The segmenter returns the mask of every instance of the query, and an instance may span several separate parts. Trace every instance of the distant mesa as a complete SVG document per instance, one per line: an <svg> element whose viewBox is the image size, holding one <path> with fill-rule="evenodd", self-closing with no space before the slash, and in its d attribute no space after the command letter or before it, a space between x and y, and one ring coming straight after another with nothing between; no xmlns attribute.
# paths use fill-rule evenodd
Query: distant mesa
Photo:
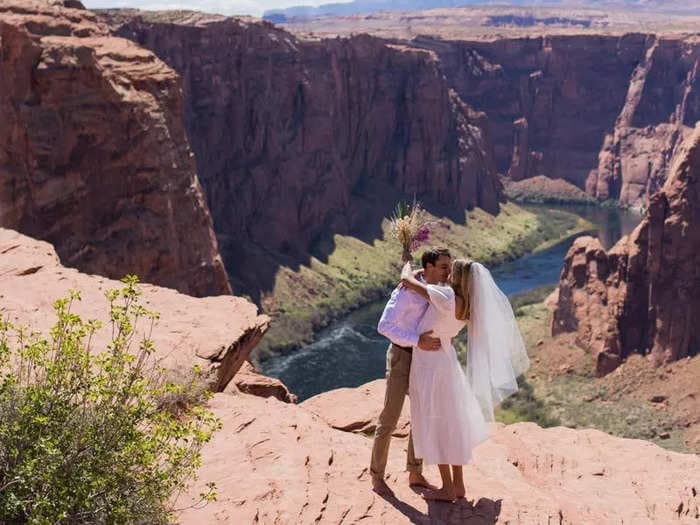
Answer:
<svg viewBox="0 0 700 525"><path fill-rule="evenodd" d="M321 16L343 16L387 10L419 10L449 7L457 7L481 3L474 0L399 0L395 1L383 0L357 0L355 1L323 4L317 7L307 6L295 6L284 9L269 10L264 13L263 18L274 23L284 23L279 21L278 17L283 16L285 22L291 18L311 18Z"/></svg>
<svg viewBox="0 0 700 525"><path fill-rule="evenodd" d="M317 7L309 6L295 6L283 9L267 10L262 18L274 23L284 23L293 18L300 19L327 16L344 16L381 11L411 11L455 7L508 5L522 7L534 4L525 0L513 0L507 2L480 0L356 0L349 2L342 2L323 4ZM578 8L609 9L629 9L675 13L700 14L700 3L694 0L678 5L674 2L670 2L662 0L604 0L600 1L592 0L583 1L571 0L545 0L536 3L538 7L555 6ZM561 21L541 21L536 23L542 23L547 25L565 23ZM535 25L534 20L528 25ZM510 23L519 23L515 20ZM528 22L526 19L519 22Z"/></svg>

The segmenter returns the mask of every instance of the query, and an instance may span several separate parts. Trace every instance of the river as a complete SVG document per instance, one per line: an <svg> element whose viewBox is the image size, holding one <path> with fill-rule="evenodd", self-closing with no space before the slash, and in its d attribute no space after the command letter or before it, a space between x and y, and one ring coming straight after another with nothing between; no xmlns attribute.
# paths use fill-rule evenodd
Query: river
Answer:
<svg viewBox="0 0 700 525"><path fill-rule="evenodd" d="M315 342L291 353L272 357L260 363L259 367L264 374L281 379L301 401L319 393L342 387L354 387L384 376L387 345L387 340L376 332L377 323L384 306L384 301L360 308L332 324L318 333ZM503 291L510 296L558 282L564 257L572 243L573 238L546 249L491 269L495 280ZM640 220L639 213L613 208L589 207L566 207L597 225L599 238L606 249L633 230Z"/></svg>

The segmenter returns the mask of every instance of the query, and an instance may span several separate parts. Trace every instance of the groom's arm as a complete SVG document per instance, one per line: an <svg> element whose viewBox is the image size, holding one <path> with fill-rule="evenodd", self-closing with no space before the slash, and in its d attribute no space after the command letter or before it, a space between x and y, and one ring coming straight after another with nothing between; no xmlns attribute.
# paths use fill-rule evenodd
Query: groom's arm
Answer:
<svg viewBox="0 0 700 525"><path fill-rule="evenodd" d="M401 317L402 319L400 304L398 299L401 294L401 290L395 289L386 305L378 324L377 330L382 335L387 338L392 342L400 346L411 347L418 345L419 335L415 329L409 329L401 326Z"/></svg>
<svg viewBox="0 0 700 525"><path fill-rule="evenodd" d="M403 313L400 307L399 297L403 293L408 293L408 290L403 290L396 288L392 294L383 312L378 325L378 332L382 335L388 338L391 342L400 346L411 347L417 347L423 350L431 351L441 348L441 340L431 335L432 331L418 334L416 330L417 326L413 329L409 329L402 326L402 321Z"/></svg>

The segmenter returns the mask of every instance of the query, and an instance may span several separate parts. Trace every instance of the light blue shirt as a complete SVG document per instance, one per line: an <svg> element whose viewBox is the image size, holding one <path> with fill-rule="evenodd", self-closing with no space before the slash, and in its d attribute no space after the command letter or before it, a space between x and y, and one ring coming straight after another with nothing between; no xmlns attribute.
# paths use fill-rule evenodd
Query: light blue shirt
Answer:
<svg viewBox="0 0 700 525"><path fill-rule="evenodd" d="M388 338L392 343L406 347L414 347L418 346L419 334L417 330L419 322L427 310L429 303L424 297L404 287L399 286L393 290L379 321L377 329L380 334Z"/></svg>

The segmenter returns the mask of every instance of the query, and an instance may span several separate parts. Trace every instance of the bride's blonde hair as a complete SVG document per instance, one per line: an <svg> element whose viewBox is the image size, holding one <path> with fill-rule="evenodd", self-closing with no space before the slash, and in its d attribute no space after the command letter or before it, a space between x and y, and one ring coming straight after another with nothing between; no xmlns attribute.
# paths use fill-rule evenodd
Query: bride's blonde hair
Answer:
<svg viewBox="0 0 700 525"><path fill-rule="evenodd" d="M456 313L456 318L465 321L469 319L470 310L469 291L469 280L472 261L461 258L456 259L452 262L450 278L450 284L456 295L463 299L463 307L460 311Z"/></svg>

